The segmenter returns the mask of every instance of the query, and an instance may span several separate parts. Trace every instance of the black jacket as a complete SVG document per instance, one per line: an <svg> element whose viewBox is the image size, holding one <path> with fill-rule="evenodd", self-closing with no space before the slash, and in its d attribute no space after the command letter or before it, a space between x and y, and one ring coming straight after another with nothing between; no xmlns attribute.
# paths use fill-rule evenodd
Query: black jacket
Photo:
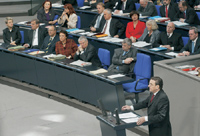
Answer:
<svg viewBox="0 0 200 136"><path fill-rule="evenodd" d="M3 37L4 43L9 44L12 42L10 40L12 36L12 40L15 41L16 44L20 44L21 39L21 35L19 29L17 27L13 26L11 33L10 30L7 28L6 27L3 31Z"/></svg>
<svg viewBox="0 0 200 136"><path fill-rule="evenodd" d="M127 0L125 8L125 10L123 10L123 13L129 13L134 10L136 10L135 5L133 0ZM121 10L122 6L122 3L124 3L120 0L119 0L117 6L116 5L116 10Z"/></svg>
<svg viewBox="0 0 200 136"><path fill-rule="evenodd" d="M178 7L177 4L174 4L171 2L168 9L168 16L172 22L173 21L175 20L174 17L178 11ZM166 17L165 6L166 5L164 5L160 7L160 13L162 17Z"/></svg>

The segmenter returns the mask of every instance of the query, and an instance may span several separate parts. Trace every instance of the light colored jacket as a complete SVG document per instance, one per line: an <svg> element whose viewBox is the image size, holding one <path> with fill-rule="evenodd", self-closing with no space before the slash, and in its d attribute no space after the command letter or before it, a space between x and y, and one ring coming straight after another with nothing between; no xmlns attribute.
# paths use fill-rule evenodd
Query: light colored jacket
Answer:
<svg viewBox="0 0 200 136"><path fill-rule="evenodd" d="M76 28L76 26L78 19L77 15L74 13L69 16L69 21L67 23L69 29ZM64 17L58 19L58 24L64 25L64 24L66 20L66 15L62 16Z"/></svg>
<svg viewBox="0 0 200 136"><path fill-rule="evenodd" d="M158 40L160 32L158 31L160 30L154 30L150 39L150 43L152 44L153 43L157 40ZM147 28L146 27L141 37L137 39L139 40L137 41L144 41L145 37L147 36L148 32Z"/></svg>

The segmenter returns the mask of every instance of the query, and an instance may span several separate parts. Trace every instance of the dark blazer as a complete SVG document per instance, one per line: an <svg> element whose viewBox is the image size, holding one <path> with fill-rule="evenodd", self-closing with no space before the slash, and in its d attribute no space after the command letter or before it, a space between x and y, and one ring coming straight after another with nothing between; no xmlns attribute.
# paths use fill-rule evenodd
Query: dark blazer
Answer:
<svg viewBox="0 0 200 136"><path fill-rule="evenodd" d="M123 57L124 50L121 48L117 49L116 48L112 59L112 63L108 69L108 71L110 71L120 73L126 74L130 72L133 72L134 67L137 57L136 59L137 54L137 50L138 49L134 48L131 47L128 53L126 53ZM134 61L133 61L129 64L122 63L122 61L129 57L134 58ZM117 65L119 68L119 70L116 69Z"/></svg>
<svg viewBox="0 0 200 136"><path fill-rule="evenodd" d="M90 1L92 0L88 0L88 2L84 2L84 6L91 6L91 8L96 8L97 3L102 2L104 1L102 0L97 0L96 3L92 4L90 4Z"/></svg>
<svg viewBox="0 0 200 136"><path fill-rule="evenodd" d="M42 8L38 10L37 15L37 19L42 23L44 23L48 25L48 22L51 21L53 21L55 16L55 15L59 15L60 17L60 13L59 13L55 11L51 8L49 11L50 20L49 21L48 20L47 22L46 14L44 10L44 8Z"/></svg>
<svg viewBox="0 0 200 136"><path fill-rule="evenodd" d="M134 105L134 110L138 110L144 108L148 108L148 122L149 132L149 136L172 136L171 130L171 126L169 114L169 102L168 98L166 94L163 90L160 90L156 95L152 101L151 103L150 100L153 94L151 93L149 97L145 100Z"/></svg>
<svg viewBox="0 0 200 136"><path fill-rule="evenodd" d="M199 54L200 52L200 38L199 36L196 42L196 44L194 49L194 53L191 53L192 51L192 42L190 39L188 42L181 50L180 52L187 51L191 52L190 53L191 56L192 55Z"/></svg>
<svg viewBox="0 0 200 136"><path fill-rule="evenodd" d="M142 13L142 16L157 16L158 15L157 12L155 5L151 2L148 2L147 6L145 7L147 8L143 8L142 6L139 7L138 11L141 15Z"/></svg>
<svg viewBox="0 0 200 136"><path fill-rule="evenodd" d="M190 24L194 24L199 25L200 23L199 19L194 9L193 9L189 7L186 9L186 18L185 22ZM176 21L179 21L180 18L184 18L184 15L182 11L181 13L180 9L176 14L174 18L175 18Z"/></svg>
<svg viewBox="0 0 200 136"><path fill-rule="evenodd" d="M97 54L95 47L94 47L90 44L88 44L88 45L85 52L81 54L77 55L75 52L74 59L75 60L81 60L87 62L92 62L92 65L99 67L101 67L101 62Z"/></svg>
<svg viewBox="0 0 200 136"><path fill-rule="evenodd" d="M169 46L174 47L174 51L180 51L183 47L183 45L184 47L182 38L181 34L177 33L173 33L171 37L169 38L168 39L167 32L162 32L159 36L158 40L153 44L153 47L157 47L161 45L171 45Z"/></svg>
<svg viewBox="0 0 200 136"><path fill-rule="evenodd" d="M135 5L133 0L127 0L125 10L123 10L123 13L129 13L134 10L136 10ZM124 3L120 0L119 0L117 6L116 5L116 10L121 10L122 6L122 3Z"/></svg>
<svg viewBox="0 0 200 136"><path fill-rule="evenodd" d="M33 47L36 48L40 49L46 36L48 35L47 29L42 27L39 27L38 34L38 47ZM29 30L28 33L28 42L30 46L30 48L32 48L33 34L33 30Z"/></svg>
<svg viewBox="0 0 200 136"><path fill-rule="evenodd" d="M56 35L51 43L48 45L50 38L50 36L46 36L42 45L40 49L41 50L45 50L48 46L48 54L53 54L51 53L56 54L55 49L56 42L60 41L59 40L59 37L57 33Z"/></svg>
<svg viewBox="0 0 200 136"><path fill-rule="evenodd" d="M98 18L99 14L95 15L94 19L92 21L89 26L90 28L91 26L94 27L95 26L97 18ZM101 18L100 24L103 23L101 24L105 24L105 19L103 15Z"/></svg>
<svg viewBox="0 0 200 136"><path fill-rule="evenodd" d="M110 24L110 28L109 31L111 36L114 37L115 35L119 35L120 38L124 33L125 31L125 27L119 20L111 18ZM104 22L100 23L99 29L98 27L96 30L98 32L102 32L105 24L106 22L106 21L103 23Z"/></svg>
<svg viewBox="0 0 200 136"><path fill-rule="evenodd" d="M77 5L77 0L62 0L62 4L65 5L66 4L70 4L74 6Z"/></svg>
<svg viewBox="0 0 200 136"><path fill-rule="evenodd" d="M20 44L21 39L21 35L19 29L17 27L13 26L11 33L10 30L7 28L6 27L3 31L3 37L4 43L9 44L11 43L10 39L12 36L12 40L15 41L16 44Z"/></svg>
<svg viewBox="0 0 200 136"><path fill-rule="evenodd" d="M173 20L174 22L174 17L177 12L178 12L178 8L177 4L174 4L171 2L168 9L168 16L172 22ZM160 13L162 17L166 17L165 6L166 5L164 5L160 7Z"/></svg>

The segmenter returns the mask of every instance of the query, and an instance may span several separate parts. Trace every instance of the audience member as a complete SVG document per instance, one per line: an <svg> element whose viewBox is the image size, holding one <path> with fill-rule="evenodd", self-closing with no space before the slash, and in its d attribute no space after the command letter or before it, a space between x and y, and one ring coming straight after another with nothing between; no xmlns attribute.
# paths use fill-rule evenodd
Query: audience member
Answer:
<svg viewBox="0 0 200 136"><path fill-rule="evenodd" d="M66 31L62 30L59 32L59 39L61 40L56 43L56 49L55 47L56 54L60 54L64 55L69 59L73 59L78 47L74 40L72 39L68 39L68 33Z"/></svg>
<svg viewBox="0 0 200 136"><path fill-rule="evenodd" d="M136 60L137 53L137 49L133 47L132 46L132 42L129 38L125 38L122 43L122 48L115 49L114 54L112 59L112 63L108 69L108 71L111 71L115 73L121 73L126 74L130 72L133 72L134 67Z"/></svg>
<svg viewBox="0 0 200 136"><path fill-rule="evenodd" d="M13 26L13 19L10 17L6 17L5 24L6 22L7 28L6 27L3 31L3 37L4 43L12 45L16 45L20 44L21 39L21 35L19 29L17 27Z"/></svg>
<svg viewBox="0 0 200 136"><path fill-rule="evenodd" d="M105 8L107 9L108 8L112 10L115 4L113 1L114 0L104 0Z"/></svg>
<svg viewBox="0 0 200 136"><path fill-rule="evenodd" d="M47 29L42 27L39 27L39 20L37 19L33 19L31 22L31 30L28 31L28 43L24 44L25 47L34 48L40 49L46 36L48 35Z"/></svg>
<svg viewBox="0 0 200 136"><path fill-rule="evenodd" d="M140 6L138 10L139 14L142 16L157 16L157 11L155 5L151 2L150 2L147 0L140 0Z"/></svg>
<svg viewBox="0 0 200 136"><path fill-rule="evenodd" d="M37 13L37 17L40 22L41 23L45 23L46 25L50 24L51 25L55 24L57 22L57 18L55 21L54 19L55 15L59 15L59 13L55 12L52 8L52 4L50 0L45 0L44 4L43 2L43 6Z"/></svg>
<svg viewBox="0 0 200 136"><path fill-rule="evenodd" d="M104 1L102 0L84 0L84 6L91 6L91 8L96 8L97 3L102 2Z"/></svg>
<svg viewBox="0 0 200 136"><path fill-rule="evenodd" d="M125 31L125 27L119 20L115 19L112 18L112 11L109 9L105 9L104 12L104 17L106 21L105 22L100 24L100 27L95 30L98 32L100 32L108 35L109 36L115 37L119 37L123 35Z"/></svg>
<svg viewBox="0 0 200 136"><path fill-rule="evenodd" d="M135 10L135 5L133 0L118 0L118 3L114 12L116 14L130 13L131 11Z"/></svg>
<svg viewBox="0 0 200 136"><path fill-rule="evenodd" d="M62 14L58 20L58 24L60 24L64 27L68 28L69 29L76 28L78 18L75 11L74 10L74 9L71 4L68 4L64 5L64 10Z"/></svg>
<svg viewBox="0 0 200 136"><path fill-rule="evenodd" d="M44 41L41 48L40 49L45 51L45 53L50 54L55 54L55 46L56 42L60 41L59 40L59 37L56 33L56 27L52 25L52 27L51 25L48 29L48 33L49 35L45 37Z"/></svg>
<svg viewBox="0 0 200 136"><path fill-rule="evenodd" d="M140 21L139 18L139 13L137 11L133 11L130 13L130 17L133 21L128 23L126 29L126 37L131 39L133 43L134 42L136 41L136 39L140 38L143 33L146 26L145 27L145 23Z"/></svg>
<svg viewBox="0 0 200 136"><path fill-rule="evenodd" d="M158 39L153 45L154 47L158 47L159 46L164 47L170 50L175 51L180 51L183 47L183 42L181 34L177 33L174 32L175 28L175 26L173 22L169 22L166 28L166 32L161 32L161 33Z"/></svg>
<svg viewBox="0 0 200 136"><path fill-rule="evenodd" d="M93 65L99 67L101 67L101 63L96 51L96 49L90 44L88 42L87 38L84 36L80 36L82 37L79 37L78 41L80 45L78 48L78 49L75 54L74 59L75 60L81 60L87 62L91 62L92 64Z"/></svg>
<svg viewBox="0 0 200 136"><path fill-rule="evenodd" d="M163 82L161 78L159 77L152 77L150 80L148 87L149 87L150 95L148 98L143 101L133 105L134 106L130 106L126 105L122 107L122 111L128 110L132 110L133 111L145 108L147 108L148 115L140 117L137 122L137 125L141 125L145 122L148 121L149 132L149 136L172 136L171 126L170 119L169 111L170 107L168 96L166 94L163 90L162 88L163 86Z"/></svg>
<svg viewBox="0 0 200 136"><path fill-rule="evenodd" d="M158 40L160 33L158 29L158 26L156 22L154 21L156 20L148 20L146 23L146 27L143 34L142 35L138 40L139 41L145 41L145 42L153 44L156 40Z"/></svg>
<svg viewBox="0 0 200 136"><path fill-rule="evenodd" d="M186 56L198 54L200 53L200 39L198 35L198 29L195 27L191 27L189 31L189 37L190 39L187 44L188 45L184 45L186 46L182 48L180 52L183 52L178 54L180 56Z"/></svg>
<svg viewBox="0 0 200 136"><path fill-rule="evenodd" d="M183 1L180 1L178 5L179 6L179 10L176 14L174 18L176 18L174 19L181 22L185 22L186 23L199 25L200 23L199 19L195 11L195 10L188 6L187 2Z"/></svg>

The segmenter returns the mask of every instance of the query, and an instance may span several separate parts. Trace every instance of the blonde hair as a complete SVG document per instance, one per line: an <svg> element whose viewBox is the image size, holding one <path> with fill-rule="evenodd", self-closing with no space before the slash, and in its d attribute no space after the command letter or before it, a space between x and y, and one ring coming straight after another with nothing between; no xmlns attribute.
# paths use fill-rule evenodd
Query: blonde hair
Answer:
<svg viewBox="0 0 200 136"><path fill-rule="evenodd" d="M156 20L148 20L146 23L146 25L149 24L152 26L152 30L157 30L158 28L158 26L156 22L154 21Z"/></svg>
<svg viewBox="0 0 200 136"><path fill-rule="evenodd" d="M7 24L8 22L8 20L12 20L13 22L13 18L9 17L6 17L5 23Z"/></svg>

